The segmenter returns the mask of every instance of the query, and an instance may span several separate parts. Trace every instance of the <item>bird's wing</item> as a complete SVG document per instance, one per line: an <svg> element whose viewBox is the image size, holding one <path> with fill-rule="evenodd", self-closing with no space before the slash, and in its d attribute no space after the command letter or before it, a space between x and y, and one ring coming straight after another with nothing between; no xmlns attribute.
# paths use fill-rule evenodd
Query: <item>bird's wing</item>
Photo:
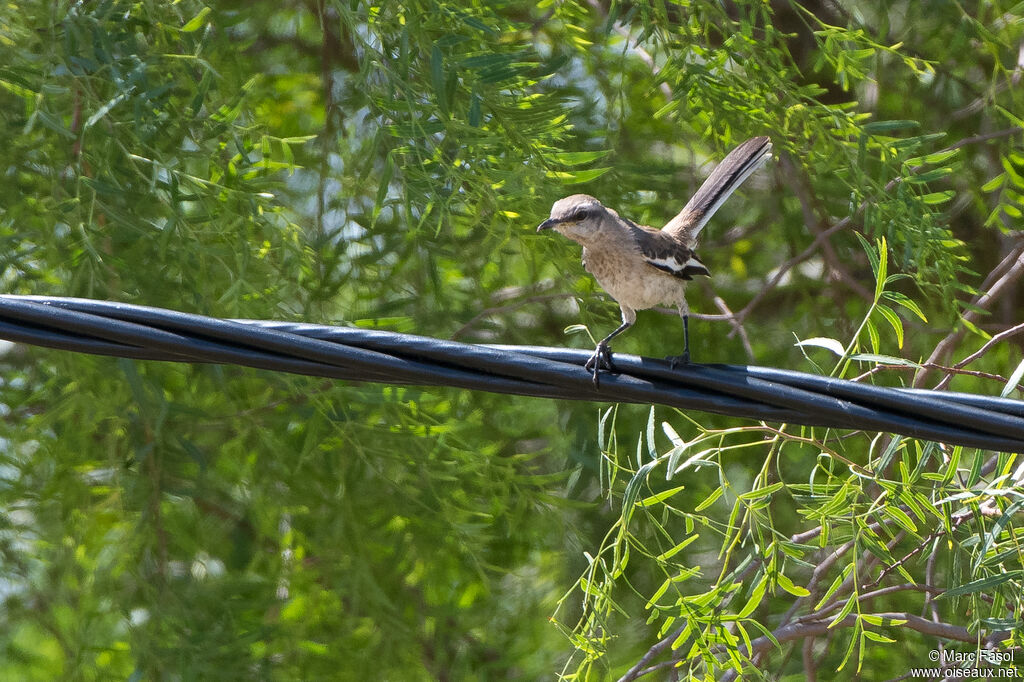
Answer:
<svg viewBox="0 0 1024 682"><path fill-rule="evenodd" d="M649 265L681 279L690 280L696 275L710 276L710 272L691 249L668 233L648 227L630 224L631 233L642 256Z"/></svg>
<svg viewBox="0 0 1024 682"><path fill-rule="evenodd" d="M715 169L678 215L673 218L663 229L685 242L692 244L701 230L726 199L756 170L771 156L772 144L768 137L762 136L749 139L732 150Z"/></svg>

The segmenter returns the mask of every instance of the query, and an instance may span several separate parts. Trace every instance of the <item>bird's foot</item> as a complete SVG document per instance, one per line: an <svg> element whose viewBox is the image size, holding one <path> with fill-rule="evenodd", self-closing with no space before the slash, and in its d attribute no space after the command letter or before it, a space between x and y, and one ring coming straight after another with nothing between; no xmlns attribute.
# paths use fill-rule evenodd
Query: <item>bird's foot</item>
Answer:
<svg viewBox="0 0 1024 682"><path fill-rule="evenodd" d="M588 360L584 367L591 372L595 388L599 388L599 373L602 369L610 371L615 371L611 356L611 352L607 344L598 344L593 354Z"/></svg>
<svg viewBox="0 0 1024 682"><path fill-rule="evenodd" d="M670 369L676 369L678 366L690 364L690 354L687 348L681 355L671 356L664 358L670 363Z"/></svg>

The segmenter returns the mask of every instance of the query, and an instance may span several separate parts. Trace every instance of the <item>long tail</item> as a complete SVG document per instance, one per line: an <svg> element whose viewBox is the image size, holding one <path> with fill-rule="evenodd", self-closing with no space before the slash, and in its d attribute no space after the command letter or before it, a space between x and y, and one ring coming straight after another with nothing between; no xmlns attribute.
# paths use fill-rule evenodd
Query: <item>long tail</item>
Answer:
<svg viewBox="0 0 1024 682"><path fill-rule="evenodd" d="M701 230L726 199L757 169L771 157L772 144L768 137L762 136L749 139L733 149L715 169L678 215L662 229L691 245Z"/></svg>

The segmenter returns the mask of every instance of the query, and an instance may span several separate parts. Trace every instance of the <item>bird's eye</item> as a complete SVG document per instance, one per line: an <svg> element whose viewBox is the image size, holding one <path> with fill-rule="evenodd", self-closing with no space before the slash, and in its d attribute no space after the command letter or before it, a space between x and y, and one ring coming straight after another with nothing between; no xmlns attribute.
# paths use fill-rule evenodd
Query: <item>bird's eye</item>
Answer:
<svg viewBox="0 0 1024 682"><path fill-rule="evenodd" d="M572 219L575 221L580 221L584 220L589 216L589 212L585 209L579 209L573 214Z"/></svg>

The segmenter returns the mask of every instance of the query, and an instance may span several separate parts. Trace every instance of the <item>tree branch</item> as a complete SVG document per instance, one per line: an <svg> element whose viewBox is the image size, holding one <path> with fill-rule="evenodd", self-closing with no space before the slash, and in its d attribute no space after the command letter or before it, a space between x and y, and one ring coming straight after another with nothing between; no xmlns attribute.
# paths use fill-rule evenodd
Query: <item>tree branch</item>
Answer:
<svg viewBox="0 0 1024 682"><path fill-rule="evenodd" d="M961 370L968 364L981 357L997 344L1002 341L1024 331L1024 322L1015 326L1005 330L994 336L977 351L949 369L945 377L936 385L935 389L943 389L948 385L955 373L955 370Z"/></svg>
<svg viewBox="0 0 1024 682"><path fill-rule="evenodd" d="M929 620L916 615L904 612L883 612L874 614L869 614L887 621L907 621L898 626L911 629L924 634L943 639L973 643L977 638L965 628L937 621ZM840 627L851 627L857 622L858 616L850 613L837 624L826 620L820 620L808 622L797 622L780 627L772 633L779 644L810 637L820 637ZM768 651L774 647L775 643L765 635L752 641L749 656ZM721 682L728 682L736 678L737 674L735 670L728 670L719 678Z"/></svg>
<svg viewBox="0 0 1024 682"><path fill-rule="evenodd" d="M850 226L855 218L861 214L877 198L873 197L864 200L852 214L838 221L832 226L819 233L804 251L790 259L780 266L761 290L736 316L740 321L744 320L772 289L776 287L790 269L811 257L831 235ZM1021 128L1014 127L962 139L940 151L950 151L968 145L1011 136L1024 132ZM901 176L889 181L884 188L883 193L891 192L902 180ZM919 171L922 167L915 167L912 173Z"/></svg>
<svg viewBox="0 0 1024 682"><path fill-rule="evenodd" d="M971 309L965 312L962 317L965 321L972 323L979 319L983 311L987 310L1003 293L1011 288L1024 273L1024 244L1012 250L1003 261L1008 264L1004 273L987 291L980 294L971 303ZM948 356L965 335L967 330L966 326L960 324L957 329L951 332L939 342L924 364L941 364L944 358ZM913 387L922 387L930 373L929 369L925 368L914 378Z"/></svg>
<svg viewBox="0 0 1024 682"><path fill-rule="evenodd" d="M648 664L655 658L666 651L670 649L671 645L682 633L686 625L680 627L651 647L637 663L618 680L618 682L631 682L646 674L645 670L649 669Z"/></svg>

